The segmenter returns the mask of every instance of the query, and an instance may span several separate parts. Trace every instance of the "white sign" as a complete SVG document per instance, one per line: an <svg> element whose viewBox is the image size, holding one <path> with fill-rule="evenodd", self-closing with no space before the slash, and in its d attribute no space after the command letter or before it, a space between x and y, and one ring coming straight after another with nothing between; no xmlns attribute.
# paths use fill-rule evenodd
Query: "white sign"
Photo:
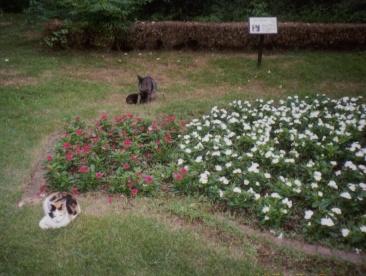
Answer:
<svg viewBox="0 0 366 276"><path fill-rule="evenodd" d="M250 17L249 20L249 30L250 34L275 34L278 32L277 29L277 18L275 17Z"/></svg>

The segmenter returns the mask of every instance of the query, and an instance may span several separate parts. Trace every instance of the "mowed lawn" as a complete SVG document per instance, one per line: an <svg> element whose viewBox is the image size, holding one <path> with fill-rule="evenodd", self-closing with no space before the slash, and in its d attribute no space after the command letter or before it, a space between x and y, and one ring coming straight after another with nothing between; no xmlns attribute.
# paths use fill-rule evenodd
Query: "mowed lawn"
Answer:
<svg viewBox="0 0 366 276"><path fill-rule="evenodd" d="M41 205L16 207L24 186L30 180L31 170L48 135L63 128L65 118L78 115L92 122L102 111L114 115L129 112L150 118L163 114L175 114L180 118L188 120L205 112L215 105L222 105L236 99L272 98L277 99L295 94L302 95L325 93L332 97L360 95L366 95L366 52L265 52L262 68L256 69L256 53L193 52L187 51L140 52L72 51L51 51L40 45L39 27L35 27L20 16L0 15L0 271L1 275L243 275L261 275L265 273L362 274L364 268L338 261L309 256L242 233L235 227L218 220L211 204L203 199L186 198L169 194L162 194L155 198L141 198L129 201L116 197L109 204L106 195L90 195L81 199L83 213L74 223L63 229L42 232L37 225L42 215ZM140 106L129 106L125 104L126 94L137 91L137 74L152 76L158 81L160 99L152 104Z"/></svg>

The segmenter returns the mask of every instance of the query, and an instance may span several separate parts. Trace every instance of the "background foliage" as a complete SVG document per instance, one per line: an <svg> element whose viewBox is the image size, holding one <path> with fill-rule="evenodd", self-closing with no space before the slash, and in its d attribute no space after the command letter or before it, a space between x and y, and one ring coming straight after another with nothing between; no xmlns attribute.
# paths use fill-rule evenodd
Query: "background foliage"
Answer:
<svg viewBox="0 0 366 276"><path fill-rule="evenodd" d="M128 17L149 20L192 20L215 21L241 21L252 15L276 15L283 21L330 22L366 22L366 0L281 0L277 1L261 0L234 0L230 1L210 0L202 0L200 1L190 0L94 0L90 1L82 0L73 1L67 0L0 0L0 8L7 12L19 12L26 8L43 7L35 10L45 12L48 16L56 15L62 18L75 18L80 15L82 20L86 18L93 21L97 19L104 20L108 22Z"/></svg>

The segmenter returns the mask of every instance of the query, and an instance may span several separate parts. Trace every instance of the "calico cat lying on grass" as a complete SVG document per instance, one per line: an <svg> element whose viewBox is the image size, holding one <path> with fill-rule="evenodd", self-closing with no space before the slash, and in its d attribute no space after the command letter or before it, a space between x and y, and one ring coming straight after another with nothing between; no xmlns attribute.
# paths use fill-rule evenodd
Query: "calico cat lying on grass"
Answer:
<svg viewBox="0 0 366 276"><path fill-rule="evenodd" d="M38 224L42 229L57 228L63 227L67 225L78 216L81 212L80 207L75 198L70 194L62 192L58 192L50 195L44 200L43 204L43 208L45 215Z"/></svg>
<svg viewBox="0 0 366 276"><path fill-rule="evenodd" d="M127 96L126 101L127 104L136 104L147 103L152 101L156 99L157 84L156 84L155 80L151 77L150 76L142 77L138 75L137 77L138 79L138 85L139 93L134 93Z"/></svg>

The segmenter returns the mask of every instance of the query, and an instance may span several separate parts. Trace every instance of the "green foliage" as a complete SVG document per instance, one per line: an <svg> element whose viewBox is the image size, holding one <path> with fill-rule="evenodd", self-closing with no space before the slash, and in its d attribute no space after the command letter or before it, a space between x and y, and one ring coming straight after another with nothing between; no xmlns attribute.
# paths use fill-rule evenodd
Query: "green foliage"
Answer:
<svg viewBox="0 0 366 276"><path fill-rule="evenodd" d="M78 39L75 35L86 33L87 41L81 42L88 47L109 46L112 48L119 48L126 44L128 26L135 20L137 13L141 6L145 5L151 0L95 0L91 1L81 0L74 1L68 0L58 0L54 1L44 0L32 0L28 11L28 15L32 20L36 17L43 19L50 19L57 18L62 20L65 28L70 30L69 35L65 36L65 33L60 33L54 34L55 30L51 30L51 34L46 43L49 46L59 46L65 44L65 39L77 40ZM69 36L74 33L74 37Z"/></svg>
<svg viewBox="0 0 366 276"><path fill-rule="evenodd" d="M130 114L115 117L113 124L104 113L94 126L89 128L78 117L66 126L66 133L56 146L54 156L49 156L46 165L48 182L51 189L60 190L71 190L76 188L80 191L84 191L100 189L135 196L139 193L150 194L158 188L157 180L161 178L160 170L151 170L154 164L166 164L170 159L170 153L174 148L174 140L180 128L176 123L174 116L168 116L159 121L150 121L141 119Z"/></svg>

